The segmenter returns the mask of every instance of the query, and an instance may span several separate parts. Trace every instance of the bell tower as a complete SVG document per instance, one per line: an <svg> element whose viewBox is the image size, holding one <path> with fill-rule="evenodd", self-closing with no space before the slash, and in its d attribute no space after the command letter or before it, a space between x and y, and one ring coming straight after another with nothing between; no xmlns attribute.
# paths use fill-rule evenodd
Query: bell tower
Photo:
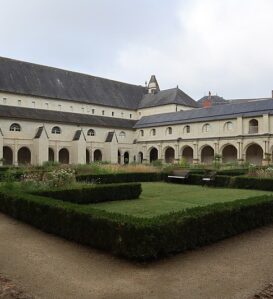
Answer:
<svg viewBox="0 0 273 299"><path fill-rule="evenodd" d="M158 92L159 90L160 92L160 89L156 78L155 75L152 75L149 82L148 87L148 93L154 94Z"/></svg>

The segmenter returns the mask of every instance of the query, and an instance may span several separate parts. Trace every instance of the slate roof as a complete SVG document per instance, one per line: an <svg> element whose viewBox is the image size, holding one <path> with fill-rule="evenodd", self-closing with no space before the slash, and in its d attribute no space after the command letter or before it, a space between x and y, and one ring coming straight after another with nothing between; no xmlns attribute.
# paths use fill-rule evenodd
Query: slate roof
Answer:
<svg viewBox="0 0 273 299"><path fill-rule="evenodd" d="M93 104L111 107L136 110L138 107L142 108L168 104L177 104L186 105L192 107L198 107L197 103L182 91L178 89L172 89L161 91L155 94L147 94L147 88L141 86L130 84L65 70L21 61L0 57L0 91L24 95L28 95L54 99L65 100L89 104ZM153 75L151 80L157 80L153 77Z"/></svg>
<svg viewBox="0 0 273 299"><path fill-rule="evenodd" d="M91 104L95 104L113 107L129 109L136 109L139 103L146 91L145 87L124 83L98 77L45 66L15 60L7 58L0 57L0 91L28 95L50 98L55 99L60 99L85 103Z"/></svg>
<svg viewBox="0 0 273 299"><path fill-rule="evenodd" d="M34 138L37 139L39 139L41 137L43 130L43 126L42 126L38 128L37 133L36 133Z"/></svg>
<svg viewBox="0 0 273 299"><path fill-rule="evenodd" d="M82 114L48 110L27 108L20 107L8 106L0 105L0 118L19 119L23 119L36 121L41 122L48 122L69 124L84 125L96 126L112 128L132 128L136 122L135 120L124 119L101 116Z"/></svg>
<svg viewBox="0 0 273 299"><path fill-rule="evenodd" d="M265 113L273 114L273 99L263 100L253 101L245 103L234 103L222 105L218 105L212 106L208 108L203 108L195 109L184 111L147 116L143 117L136 123L135 128L141 128L150 127L173 124L179 124L208 121L224 119L233 119L239 116L256 116L261 115Z"/></svg>
<svg viewBox="0 0 273 299"><path fill-rule="evenodd" d="M105 142L110 143L112 142L113 138L115 133L113 132L108 132Z"/></svg>
<svg viewBox="0 0 273 299"><path fill-rule="evenodd" d="M178 88L172 88L174 89L169 89L157 92L158 93L152 94L145 94L142 99L139 105L139 108L145 108L152 107L169 104L176 104L188 106L193 107L199 107L196 101L195 101L181 90Z"/></svg>

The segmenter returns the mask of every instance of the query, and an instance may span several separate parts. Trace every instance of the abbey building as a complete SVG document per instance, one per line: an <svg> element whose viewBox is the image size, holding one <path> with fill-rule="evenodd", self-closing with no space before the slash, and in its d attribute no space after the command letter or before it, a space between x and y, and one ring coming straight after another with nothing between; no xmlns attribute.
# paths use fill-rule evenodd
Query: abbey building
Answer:
<svg viewBox="0 0 273 299"><path fill-rule="evenodd" d="M138 86L64 70L0 57L0 163L6 165L14 165L27 164L40 165L47 161L53 161L72 164L82 164L94 161L108 161L112 163L147 163L156 160L174 163L184 158L190 163L211 163L217 154L223 162L246 161L260 165L272 160L273 142L273 98L234 100L225 100L219 97L209 95L199 101L194 100L177 87L165 90L160 90L156 77L152 76L147 86Z"/></svg>

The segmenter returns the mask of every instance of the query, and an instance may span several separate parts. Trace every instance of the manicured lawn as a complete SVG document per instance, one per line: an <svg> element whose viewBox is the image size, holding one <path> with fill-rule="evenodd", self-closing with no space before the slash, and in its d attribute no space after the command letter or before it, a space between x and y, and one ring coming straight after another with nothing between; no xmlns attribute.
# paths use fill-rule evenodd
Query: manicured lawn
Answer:
<svg viewBox="0 0 273 299"><path fill-rule="evenodd" d="M220 202L230 201L269 194L273 192L251 190L235 189L211 188L193 185L172 184L164 183L142 183L142 187L143 191L139 199L135 200L102 203L93 205L91 207L117 213L126 214L141 217L151 217L171 212L179 211L184 209L207 205Z"/></svg>

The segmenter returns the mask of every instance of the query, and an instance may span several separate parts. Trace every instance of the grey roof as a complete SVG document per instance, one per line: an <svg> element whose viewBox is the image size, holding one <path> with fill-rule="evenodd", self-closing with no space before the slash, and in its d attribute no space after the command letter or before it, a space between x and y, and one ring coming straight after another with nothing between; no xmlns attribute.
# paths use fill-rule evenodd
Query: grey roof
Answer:
<svg viewBox="0 0 273 299"><path fill-rule="evenodd" d="M143 117L136 123L135 128L153 127L156 126L174 124L179 124L206 121L218 120L222 119L235 118L239 116L256 116L261 115L265 113L273 114L273 98L268 100L253 101L245 103L233 103L229 104L212 106L208 108L202 108L185 111L155 115L147 116Z"/></svg>
<svg viewBox="0 0 273 299"><path fill-rule="evenodd" d="M145 87L124 83L98 77L40 65L15 60L6 58L0 57L0 91L27 95L81 102L84 103L93 104L130 109L137 109L139 103L146 91Z"/></svg>
<svg viewBox="0 0 273 299"><path fill-rule="evenodd" d="M135 120L132 120L92 115L73 113L57 111L52 111L48 110L27 108L8 106L0 105L0 117L14 119L24 119L42 122L65 123L69 124L84 125L96 126L112 128L132 128L136 122Z"/></svg>
<svg viewBox="0 0 273 299"><path fill-rule="evenodd" d="M115 133L113 132L108 132L105 142L110 143L112 142L113 138Z"/></svg>
<svg viewBox="0 0 273 299"><path fill-rule="evenodd" d="M65 100L89 104L94 104L113 107L136 110L139 106L141 108L169 104L179 104L197 107L196 102L180 90L176 89L172 89L159 92L155 95L147 94L147 88L141 86L119 82L89 75L36 64L0 57L0 91L25 95L29 95L54 99ZM152 76L151 81L157 83L155 76Z"/></svg>
<svg viewBox="0 0 273 299"><path fill-rule="evenodd" d="M172 88L174 89L169 89L158 92L154 94L145 94L139 105L139 108L145 108L152 107L169 104L176 104L188 106L193 107L199 107L196 101L195 101L181 90L178 88Z"/></svg>
<svg viewBox="0 0 273 299"><path fill-rule="evenodd" d="M42 126L40 127L39 127L36 134L34 138L37 139L39 139L41 137L43 130L43 126Z"/></svg>
<svg viewBox="0 0 273 299"><path fill-rule="evenodd" d="M82 130L76 130L75 135L74 133L73 141L78 141L79 140L81 136Z"/></svg>

